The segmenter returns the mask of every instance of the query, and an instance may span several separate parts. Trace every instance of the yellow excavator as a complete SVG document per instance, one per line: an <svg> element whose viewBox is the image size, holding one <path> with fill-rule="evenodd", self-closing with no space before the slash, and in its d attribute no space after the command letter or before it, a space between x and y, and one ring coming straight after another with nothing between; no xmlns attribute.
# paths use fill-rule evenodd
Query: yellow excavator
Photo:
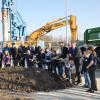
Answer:
<svg viewBox="0 0 100 100"><path fill-rule="evenodd" d="M69 15L69 20L66 19L68 18L61 18L48 23L44 26L31 33L28 37L28 41L32 41L30 42L34 41L38 41L36 40L40 39L40 37L48 33L49 32L53 31L51 30L56 30L57 29L65 26L70 25L71 37L71 41L77 41L78 37L77 32L76 17L76 16L71 15L70 17Z"/></svg>

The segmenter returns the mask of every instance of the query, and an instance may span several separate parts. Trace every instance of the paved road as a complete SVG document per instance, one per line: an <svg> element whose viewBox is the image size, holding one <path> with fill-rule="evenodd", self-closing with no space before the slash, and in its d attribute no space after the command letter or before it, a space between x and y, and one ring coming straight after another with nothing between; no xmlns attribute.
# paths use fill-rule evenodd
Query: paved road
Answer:
<svg viewBox="0 0 100 100"><path fill-rule="evenodd" d="M36 94L37 98L37 100L100 100L100 91L93 93L88 93L85 91L87 90L79 86L75 87L77 88L74 88L62 90L55 92L51 92L47 93L41 92L39 94L39 92Z"/></svg>

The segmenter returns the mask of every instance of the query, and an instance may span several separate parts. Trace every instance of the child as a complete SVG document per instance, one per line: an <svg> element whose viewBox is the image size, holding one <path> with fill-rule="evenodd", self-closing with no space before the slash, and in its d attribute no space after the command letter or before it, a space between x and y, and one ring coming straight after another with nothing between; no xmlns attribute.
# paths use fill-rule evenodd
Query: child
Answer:
<svg viewBox="0 0 100 100"><path fill-rule="evenodd" d="M34 68L36 60L36 56L33 54L32 54L30 50L27 50L26 59L26 68L29 67L30 68Z"/></svg>
<svg viewBox="0 0 100 100"><path fill-rule="evenodd" d="M41 59L40 60L40 64L41 64L43 69L45 69L45 50L43 49L41 49L40 53Z"/></svg>
<svg viewBox="0 0 100 100"><path fill-rule="evenodd" d="M47 48L46 47L45 54L45 62L48 67L48 72L51 73L52 71L51 64L52 52Z"/></svg>
<svg viewBox="0 0 100 100"><path fill-rule="evenodd" d="M2 64L7 67L10 67L11 63L11 59L10 55L8 51L5 51L3 58Z"/></svg>
<svg viewBox="0 0 100 100"><path fill-rule="evenodd" d="M71 75L72 83L75 84L76 72L76 70L73 58L71 56L69 59L70 69Z"/></svg>
<svg viewBox="0 0 100 100"><path fill-rule="evenodd" d="M53 49L52 52L52 54L51 64L52 68L52 73L55 75L57 75L57 71L56 71L58 64L57 57L58 59L57 51Z"/></svg>
<svg viewBox="0 0 100 100"><path fill-rule="evenodd" d="M26 65L25 63L26 69L27 67L32 68L32 63L33 55L31 55L30 50L27 50L26 59L26 63L27 61Z"/></svg>
<svg viewBox="0 0 100 100"><path fill-rule="evenodd" d="M68 54L66 58L65 61L66 59L65 64L65 72L66 78L70 81L71 80L70 69L69 59L69 55Z"/></svg>

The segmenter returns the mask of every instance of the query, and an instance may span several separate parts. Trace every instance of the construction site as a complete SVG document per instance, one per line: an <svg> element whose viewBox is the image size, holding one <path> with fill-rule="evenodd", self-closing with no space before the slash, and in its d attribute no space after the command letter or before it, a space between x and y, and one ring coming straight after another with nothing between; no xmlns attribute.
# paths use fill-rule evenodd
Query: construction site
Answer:
<svg viewBox="0 0 100 100"><path fill-rule="evenodd" d="M85 27L83 36L79 34L78 20L76 15L70 14L72 15L66 15L47 22L41 26L42 27L36 29L29 32L27 30L27 24L25 20L19 10L17 10L16 3L20 1L14 0L2 0L1 2L0 13L1 18L0 18L2 26L0 28L2 32L0 33L2 34L0 44L0 96L0 100L68 100L84 100L88 99L93 100L99 100L100 98L100 44L100 27L92 28L86 28ZM93 94L88 93L84 92L87 90L82 88L82 86L85 81L82 74L81 76L81 80L83 80L82 84L77 86L74 82L69 80L67 76L69 73L63 72L67 69L65 69L63 64L66 59L61 56L62 48L60 51L60 45L64 43L68 47L72 46L75 42L79 48L83 47L85 44L85 47L92 45L94 47L98 49L95 49L98 58L97 69L98 69L96 72L98 91ZM61 34L63 38L59 37L53 37L53 35L49 35L52 31L56 33L55 31L60 29L62 28L65 27L65 35ZM54 53L53 58L52 56L51 62L48 62L48 59L44 61L45 57L41 54L47 53L49 49ZM5 53L8 49L7 55L7 59L4 59L4 58L6 54ZM7 64L3 61L9 60L8 59L10 59ZM21 51L20 47L24 47L25 48ZM67 51L64 51L64 56L66 55ZM15 52L14 50L13 52L12 48L16 48ZM81 40L81 37L85 38L83 39L85 40ZM72 55L68 52L68 56ZM70 60L72 60L72 56L68 58L70 58ZM65 0L64 4L68 2ZM42 22L38 23L36 24L42 24L40 23ZM33 49L31 48L29 47L33 47ZM11 52L9 48L11 48ZM31 54L31 50L33 50L32 52ZM50 67L50 63L52 67ZM63 68L59 68L59 67L59 66ZM26 13L27 15L27 12L23 12ZM53 48L54 50L50 49ZM30 59L27 58L30 57ZM23 9L25 8L20 8Z"/></svg>

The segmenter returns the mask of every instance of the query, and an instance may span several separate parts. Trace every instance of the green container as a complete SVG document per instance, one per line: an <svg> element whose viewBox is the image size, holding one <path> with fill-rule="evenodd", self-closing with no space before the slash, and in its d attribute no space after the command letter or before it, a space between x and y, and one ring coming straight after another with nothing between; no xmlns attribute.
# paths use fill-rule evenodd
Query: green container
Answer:
<svg viewBox="0 0 100 100"><path fill-rule="evenodd" d="M100 44L100 27L95 28L87 29L84 34L84 42L87 44Z"/></svg>

